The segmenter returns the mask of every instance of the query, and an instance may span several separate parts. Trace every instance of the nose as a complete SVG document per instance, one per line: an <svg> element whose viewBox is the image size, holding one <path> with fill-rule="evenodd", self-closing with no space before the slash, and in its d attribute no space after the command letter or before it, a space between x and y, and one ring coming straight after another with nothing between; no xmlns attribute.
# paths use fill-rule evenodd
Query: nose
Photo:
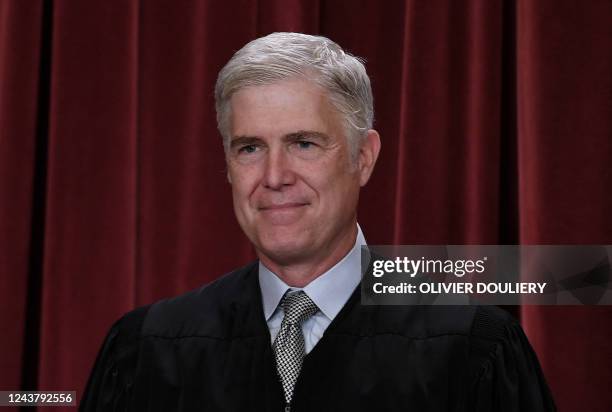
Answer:
<svg viewBox="0 0 612 412"><path fill-rule="evenodd" d="M266 157L264 174L262 183L264 187L273 190L280 190L285 186L295 184L295 174L292 168L292 163L287 152L280 147L270 149Z"/></svg>

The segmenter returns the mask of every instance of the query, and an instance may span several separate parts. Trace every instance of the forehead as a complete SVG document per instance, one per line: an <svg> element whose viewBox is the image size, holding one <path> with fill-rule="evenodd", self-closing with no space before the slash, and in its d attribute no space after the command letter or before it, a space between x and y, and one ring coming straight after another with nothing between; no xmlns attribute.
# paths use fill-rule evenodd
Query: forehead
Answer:
<svg viewBox="0 0 612 412"><path fill-rule="evenodd" d="M331 103L325 90L320 86L311 80L294 78L279 81L271 84L245 87L234 93L230 101L231 112L230 125L230 132L232 136L267 136L282 135L295 132L299 130L309 130L331 135L340 133L342 129L341 118L340 114Z"/></svg>

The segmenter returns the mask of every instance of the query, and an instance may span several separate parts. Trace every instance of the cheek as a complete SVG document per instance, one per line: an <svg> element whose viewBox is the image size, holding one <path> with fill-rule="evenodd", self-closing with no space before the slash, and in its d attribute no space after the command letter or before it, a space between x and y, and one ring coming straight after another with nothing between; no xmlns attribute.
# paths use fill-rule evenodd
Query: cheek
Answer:
<svg viewBox="0 0 612 412"><path fill-rule="evenodd" d="M256 186L255 174L244 171L237 172L234 170L229 173L230 180L231 182L233 199L235 207L244 208L248 203L250 197Z"/></svg>
<svg viewBox="0 0 612 412"><path fill-rule="evenodd" d="M333 212L331 209L348 203L354 203L356 195L359 191L360 186L359 181L359 174L350 171L346 168L336 166L329 169L323 167L317 168L318 172L312 175L310 181L313 188L318 192L322 202L325 203L328 212ZM320 173L321 170L329 170L332 169L329 173Z"/></svg>

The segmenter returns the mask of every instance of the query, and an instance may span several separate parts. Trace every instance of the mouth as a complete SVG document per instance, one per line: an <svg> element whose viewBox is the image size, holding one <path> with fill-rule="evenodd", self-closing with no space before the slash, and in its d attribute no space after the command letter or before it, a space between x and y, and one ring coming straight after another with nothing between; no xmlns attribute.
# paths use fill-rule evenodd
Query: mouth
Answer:
<svg viewBox="0 0 612 412"><path fill-rule="evenodd" d="M258 208L258 211L263 221L274 226L285 226L295 224L303 219L307 210L306 207L310 204L303 202L285 202L287 203L271 204L266 204Z"/></svg>
<svg viewBox="0 0 612 412"><path fill-rule="evenodd" d="M308 203L300 202L289 202L287 203L277 204L273 204L262 206L261 206L257 209L260 211L278 211L289 210L302 207L308 205Z"/></svg>

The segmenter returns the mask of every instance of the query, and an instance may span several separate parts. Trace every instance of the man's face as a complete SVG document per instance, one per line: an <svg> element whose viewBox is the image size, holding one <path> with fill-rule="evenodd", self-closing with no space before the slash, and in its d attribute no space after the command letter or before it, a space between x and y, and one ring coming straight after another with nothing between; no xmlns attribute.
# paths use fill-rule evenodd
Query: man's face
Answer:
<svg viewBox="0 0 612 412"><path fill-rule="evenodd" d="M354 237L357 205L360 186L365 182L359 168L352 164L345 132L338 111L330 104L324 90L314 83L303 79L290 79L268 85L248 87L238 91L231 97L230 148L227 154L228 176L232 186L235 213L242 228L261 255L280 265L306 262L312 259L322 258L333 251L338 243Z"/></svg>

